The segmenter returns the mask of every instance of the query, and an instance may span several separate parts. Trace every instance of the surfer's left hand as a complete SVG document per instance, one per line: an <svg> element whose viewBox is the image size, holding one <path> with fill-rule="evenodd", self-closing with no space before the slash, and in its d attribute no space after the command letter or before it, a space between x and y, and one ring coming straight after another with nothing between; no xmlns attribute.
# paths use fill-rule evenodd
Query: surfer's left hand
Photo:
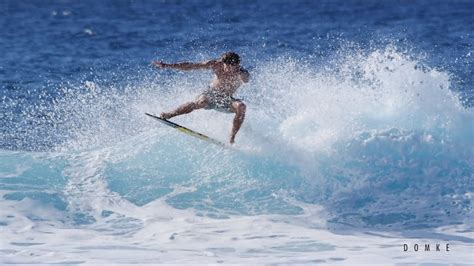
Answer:
<svg viewBox="0 0 474 266"><path fill-rule="evenodd" d="M159 68L164 68L168 65L167 64L160 61L154 61L153 60L152 65Z"/></svg>

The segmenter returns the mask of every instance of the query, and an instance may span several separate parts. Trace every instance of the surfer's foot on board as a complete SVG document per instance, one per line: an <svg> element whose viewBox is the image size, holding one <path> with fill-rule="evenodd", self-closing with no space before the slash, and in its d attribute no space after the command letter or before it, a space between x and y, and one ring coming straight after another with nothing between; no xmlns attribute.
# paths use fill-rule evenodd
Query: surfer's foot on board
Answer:
<svg viewBox="0 0 474 266"><path fill-rule="evenodd" d="M234 144L235 142L235 135L232 136L231 134L230 139L230 144Z"/></svg>
<svg viewBox="0 0 474 266"><path fill-rule="evenodd" d="M170 113L162 112L160 115L160 117L167 120L168 119L172 118L174 115Z"/></svg>

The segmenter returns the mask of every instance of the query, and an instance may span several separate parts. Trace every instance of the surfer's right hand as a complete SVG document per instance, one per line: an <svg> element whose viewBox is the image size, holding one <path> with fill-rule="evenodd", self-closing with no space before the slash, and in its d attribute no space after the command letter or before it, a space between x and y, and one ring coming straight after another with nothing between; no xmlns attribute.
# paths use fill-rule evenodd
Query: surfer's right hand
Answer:
<svg viewBox="0 0 474 266"><path fill-rule="evenodd" d="M168 65L167 64L160 61L154 61L153 60L152 65L159 68L164 68Z"/></svg>

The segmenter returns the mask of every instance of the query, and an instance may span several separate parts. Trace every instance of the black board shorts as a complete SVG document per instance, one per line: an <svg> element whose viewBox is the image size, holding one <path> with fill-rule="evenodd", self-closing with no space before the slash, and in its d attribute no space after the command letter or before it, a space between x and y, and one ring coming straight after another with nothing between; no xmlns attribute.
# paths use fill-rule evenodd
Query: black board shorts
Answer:
<svg viewBox="0 0 474 266"><path fill-rule="evenodd" d="M208 89L198 96L198 98L205 96L208 101L208 106L203 109L213 109L222 112L229 113L233 113L232 107L232 103L236 101L241 101L241 100L212 89Z"/></svg>

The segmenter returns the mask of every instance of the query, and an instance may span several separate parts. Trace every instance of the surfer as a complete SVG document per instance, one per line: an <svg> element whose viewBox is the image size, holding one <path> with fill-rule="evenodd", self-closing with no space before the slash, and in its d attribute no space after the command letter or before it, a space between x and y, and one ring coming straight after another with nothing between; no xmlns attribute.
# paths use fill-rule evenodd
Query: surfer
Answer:
<svg viewBox="0 0 474 266"><path fill-rule="evenodd" d="M191 63L187 62L179 63L166 63L159 61L153 61L153 65L160 68L171 68L181 70L189 70L208 69L213 71L215 75L208 89L201 94L193 101L185 103L174 110L170 112L165 112L161 113L161 117L165 119L169 119L176 116L189 113L197 109L205 108L230 113L235 113L233 124L230 136L230 142L232 145L235 141L235 137L241 126L245 118L246 106L241 100L233 97L233 95L242 84L248 82L250 77L249 72L240 66L240 56L234 52L225 52L220 58L200 63Z"/></svg>

